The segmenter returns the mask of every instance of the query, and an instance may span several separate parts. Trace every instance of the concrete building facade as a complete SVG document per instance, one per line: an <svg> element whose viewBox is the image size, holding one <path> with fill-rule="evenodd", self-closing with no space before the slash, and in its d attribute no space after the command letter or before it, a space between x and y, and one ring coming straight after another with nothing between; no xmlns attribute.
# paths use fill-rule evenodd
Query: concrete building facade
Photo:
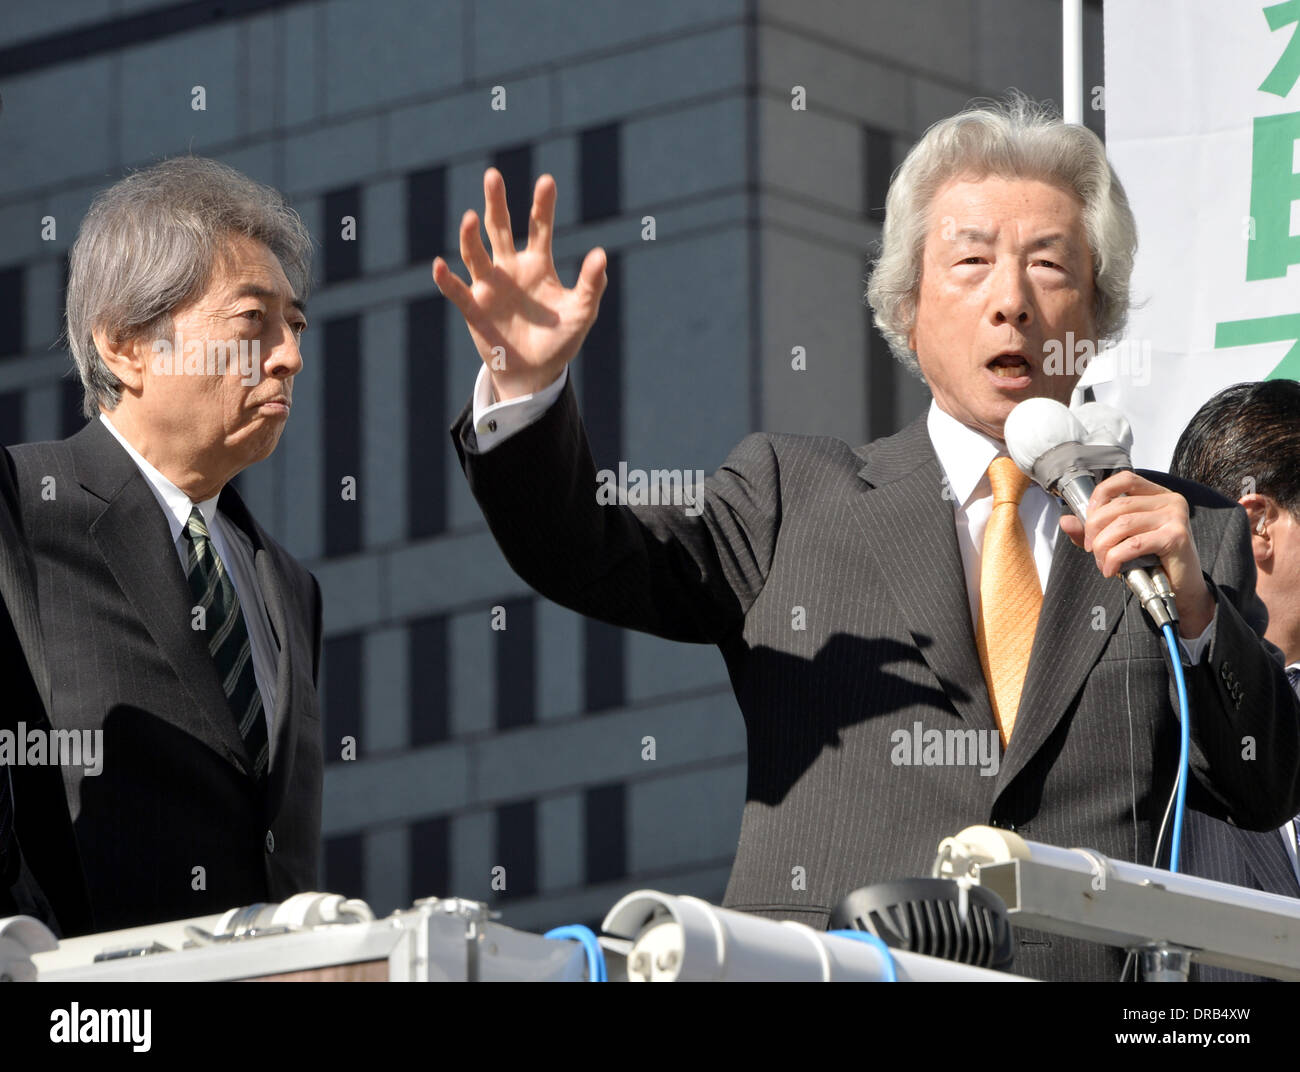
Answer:
<svg viewBox="0 0 1300 1072"><path fill-rule="evenodd" d="M59 439L81 427L81 389L59 337L67 253L91 197L129 170L184 151L214 157L282 190L303 215L320 249L293 415L276 454L238 477L238 488L262 523L321 579L327 632L321 684L326 759L322 887L366 898L380 913L432 894L488 900L521 929L597 920L621 893L645 886L721 900L745 802L745 732L719 653L593 624L533 594L504 563L461 476L446 429L469 397L479 361L459 316L432 284L429 262L439 252L460 270L455 234L462 211L482 207L482 170L491 163L505 174L517 236L524 234L533 180L548 171L558 180L556 261L566 284L591 246L608 250L610 283L597 325L572 370L598 465L714 470L750 430L832 434L857 443L894 431L924 409L929 396L876 338L861 294L891 172L927 124L1010 87L1060 101L1058 0L663 0L659 4L448 0L243 0L237 3L74 0L8 10L0 36L0 441ZM1088 84L1101 84L1101 6L1086 8Z"/></svg>

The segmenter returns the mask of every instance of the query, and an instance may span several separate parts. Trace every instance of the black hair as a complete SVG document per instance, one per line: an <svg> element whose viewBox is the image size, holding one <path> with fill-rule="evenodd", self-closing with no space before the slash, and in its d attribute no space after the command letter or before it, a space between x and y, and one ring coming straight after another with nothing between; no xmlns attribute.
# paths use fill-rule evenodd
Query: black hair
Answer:
<svg viewBox="0 0 1300 1072"><path fill-rule="evenodd" d="M1219 392L1200 408L1179 437L1169 472L1207 486L1234 501L1251 491L1271 497L1282 507L1300 519L1300 382L1288 378L1236 384Z"/></svg>

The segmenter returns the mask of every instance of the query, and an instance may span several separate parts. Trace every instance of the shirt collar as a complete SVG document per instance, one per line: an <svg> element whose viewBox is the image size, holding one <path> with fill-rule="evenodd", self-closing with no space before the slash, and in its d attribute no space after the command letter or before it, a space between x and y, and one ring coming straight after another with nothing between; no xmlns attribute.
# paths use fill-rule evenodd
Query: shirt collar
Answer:
<svg viewBox="0 0 1300 1072"><path fill-rule="evenodd" d="M982 483L986 486L986 494L991 494L987 478L988 467L995 458L1007 454L1005 447L998 441L965 425L939 407L936 401L932 399L927 417L927 430L955 501L963 507L972 499Z"/></svg>
<svg viewBox="0 0 1300 1072"><path fill-rule="evenodd" d="M101 412L99 417L101 421L128 453L146 479L163 509L169 523L173 542L177 540L187 525L191 510L195 505L199 509L210 532L216 513L219 494L196 504L181 490L146 460L122 435L105 413Z"/></svg>

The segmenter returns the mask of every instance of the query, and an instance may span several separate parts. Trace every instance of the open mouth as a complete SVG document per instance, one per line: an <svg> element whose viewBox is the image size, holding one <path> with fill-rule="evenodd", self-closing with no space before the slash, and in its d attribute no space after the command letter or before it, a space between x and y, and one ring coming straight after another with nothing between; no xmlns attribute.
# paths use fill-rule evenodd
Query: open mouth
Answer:
<svg viewBox="0 0 1300 1072"><path fill-rule="evenodd" d="M1013 380L1030 377L1031 368L1027 358L1019 353L1004 353L996 356L989 361L986 366L995 377L999 379Z"/></svg>

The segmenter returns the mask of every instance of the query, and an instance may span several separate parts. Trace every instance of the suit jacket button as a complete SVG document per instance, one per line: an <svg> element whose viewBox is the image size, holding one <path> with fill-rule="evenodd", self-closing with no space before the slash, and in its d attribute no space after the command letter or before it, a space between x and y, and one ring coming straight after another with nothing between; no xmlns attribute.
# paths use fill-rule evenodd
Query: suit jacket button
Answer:
<svg viewBox="0 0 1300 1072"><path fill-rule="evenodd" d="M265 836L265 847L267 854L275 852L275 839L272 831L268 829Z"/></svg>

